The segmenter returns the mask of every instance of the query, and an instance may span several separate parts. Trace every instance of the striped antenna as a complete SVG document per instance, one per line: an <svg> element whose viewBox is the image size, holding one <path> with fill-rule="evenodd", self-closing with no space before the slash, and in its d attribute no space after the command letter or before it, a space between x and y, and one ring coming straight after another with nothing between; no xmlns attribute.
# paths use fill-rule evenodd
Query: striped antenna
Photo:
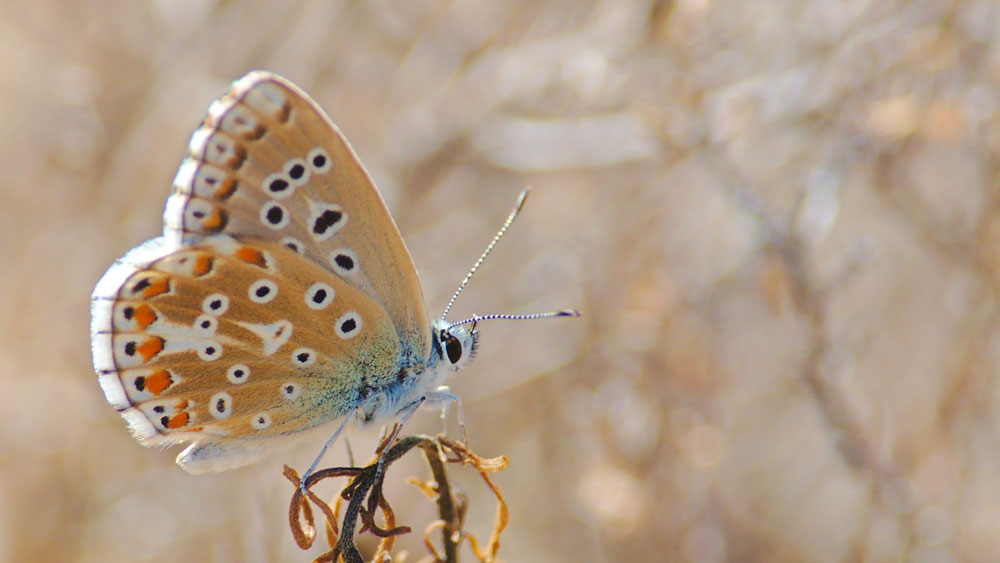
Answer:
<svg viewBox="0 0 1000 563"><path fill-rule="evenodd" d="M540 313L514 315L508 314L499 314L477 315L455 323L450 324L447 328L448 331L458 326L470 323L476 323L480 321L497 319L510 320L526 320L561 317L580 317L580 313L574 309L565 309L559 311Z"/></svg>
<svg viewBox="0 0 1000 563"><path fill-rule="evenodd" d="M472 267L451 298L442 315L442 321L446 320L449 312L457 298L467 284L497 243L506 232L522 209L531 188L527 187L521 192L513 209L501 228L482 254Z"/></svg>

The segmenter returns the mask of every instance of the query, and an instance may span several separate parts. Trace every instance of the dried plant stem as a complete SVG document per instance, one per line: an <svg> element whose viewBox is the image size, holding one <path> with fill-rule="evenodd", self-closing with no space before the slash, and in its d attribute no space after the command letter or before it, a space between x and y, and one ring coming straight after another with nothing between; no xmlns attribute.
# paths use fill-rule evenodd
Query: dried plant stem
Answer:
<svg viewBox="0 0 1000 563"><path fill-rule="evenodd" d="M507 508L499 490L486 475L506 467L506 458L482 459L459 444L441 437L415 436L401 439L383 454L383 471L378 471L377 461L365 467L337 467L315 471L305 483L308 499L303 497L298 485L299 477L295 471L285 465L284 475L295 486L289 509L289 522L294 539L303 550L311 547L317 535L309 500L321 509L327 520L327 538L332 550L318 557L315 561L344 561L350 563L362 562L363 558L355 543L355 533L369 532L382 539L372 561L379 561L391 553L395 536L411 532L408 526L396 526L394 513L383 493L384 480L389 466L415 447L422 449L433 480L428 482L409 480L436 501L440 519L430 524L425 531L425 545L436 562L457 563L459 545L466 538L476 558L483 562L494 562L499 545L499 537L507 522ZM497 519L488 544L482 547L474 536L462 530L466 508L461 496L454 493L447 474L447 463L471 465L478 471L498 500ZM332 477L350 477L349 482L342 490L333 509L310 490L317 482ZM443 553L439 553L429 538L429 534L440 526ZM337 521L341 500L348 501L338 535ZM385 522L384 528L375 523L375 515L381 509Z"/></svg>

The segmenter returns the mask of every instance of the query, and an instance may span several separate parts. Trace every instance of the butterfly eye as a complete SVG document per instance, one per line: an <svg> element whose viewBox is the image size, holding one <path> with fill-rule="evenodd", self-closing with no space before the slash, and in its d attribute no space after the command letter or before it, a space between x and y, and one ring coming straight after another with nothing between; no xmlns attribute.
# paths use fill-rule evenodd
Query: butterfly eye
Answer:
<svg viewBox="0 0 1000 563"><path fill-rule="evenodd" d="M463 351L461 342L455 337L449 334L447 334L445 342L445 349L449 360L452 364L456 364L461 359Z"/></svg>

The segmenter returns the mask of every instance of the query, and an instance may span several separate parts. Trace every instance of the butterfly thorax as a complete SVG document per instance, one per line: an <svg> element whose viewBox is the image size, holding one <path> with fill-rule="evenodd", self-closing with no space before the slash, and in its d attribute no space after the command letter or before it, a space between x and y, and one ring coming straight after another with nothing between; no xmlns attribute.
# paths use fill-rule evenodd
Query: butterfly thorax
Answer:
<svg viewBox="0 0 1000 563"><path fill-rule="evenodd" d="M364 425L382 422L397 416L415 402L420 401L441 388L448 375L462 368L472 359L478 346L478 331L457 327L450 330L446 321L439 320L432 323L432 344L429 356L422 362L408 362L401 358L401 368L382 386L373 386L365 380L358 390L358 420Z"/></svg>

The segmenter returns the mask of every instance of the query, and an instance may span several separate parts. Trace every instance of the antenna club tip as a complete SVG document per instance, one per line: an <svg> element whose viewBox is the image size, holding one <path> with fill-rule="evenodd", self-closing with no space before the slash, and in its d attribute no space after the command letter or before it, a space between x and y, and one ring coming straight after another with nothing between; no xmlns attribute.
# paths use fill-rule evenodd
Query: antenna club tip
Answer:
<svg viewBox="0 0 1000 563"><path fill-rule="evenodd" d="M530 186L526 186L519 195L515 208L517 212L520 212L523 207L526 200L532 188Z"/></svg>
<svg viewBox="0 0 1000 563"><path fill-rule="evenodd" d="M582 317L579 311L575 309L564 309L559 311L558 311L556 316L563 317Z"/></svg>

